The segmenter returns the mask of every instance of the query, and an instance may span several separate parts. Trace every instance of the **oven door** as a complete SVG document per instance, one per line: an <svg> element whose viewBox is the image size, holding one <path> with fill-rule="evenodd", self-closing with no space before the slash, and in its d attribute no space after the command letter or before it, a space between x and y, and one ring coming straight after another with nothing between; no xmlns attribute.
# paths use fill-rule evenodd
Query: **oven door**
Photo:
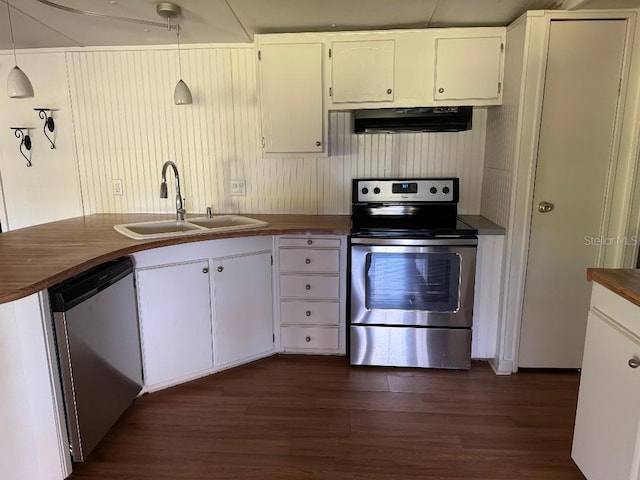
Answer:
<svg viewBox="0 0 640 480"><path fill-rule="evenodd" d="M385 325L468 328L472 326L477 239L454 238L421 240L353 238L351 250L351 325Z"/></svg>

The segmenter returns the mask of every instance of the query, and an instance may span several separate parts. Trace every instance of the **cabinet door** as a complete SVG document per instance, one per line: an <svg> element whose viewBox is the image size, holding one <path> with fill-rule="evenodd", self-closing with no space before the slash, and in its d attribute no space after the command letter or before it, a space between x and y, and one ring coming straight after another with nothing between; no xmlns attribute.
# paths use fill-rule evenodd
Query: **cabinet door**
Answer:
<svg viewBox="0 0 640 480"><path fill-rule="evenodd" d="M500 95L500 87L503 41L501 37L462 38L436 38L435 90L434 95L434 100L497 99Z"/></svg>
<svg viewBox="0 0 640 480"><path fill-rule="evenodd" d="M323 152L325 148L322 62L323 58L323 46L320 42L306 44L266 44L260 46L260 65L262 105L263 153L308 153Z"/></svg>
<svg viewBox="0 0 640 480"><path fill-rule="evenodd" d="M332 103L389 102L394 101L394 40L374 40L372 41L345 41L332 43L332 89L331 93Z"/></svg>
<svg viewBox="0 0 640 480"><path fill-rule="evenodd" d="M150 386L161 384L168 384L175 380L192 377L211 369L213 365L208 261L193 262L140 270L136 272L145 381L145 385Z"/></svg>
<svg viewBox="0 0 640 480"><path fill-rule="evenodd" d="M640 357L640 345L607 322L590 311L588 322L577 409L572 453L572 457L585 476L590 479L630 479L640 417L640 368L631 368L628 360Z"/></svg>
<svg viewBox="0 0 640 480"><path fill-rule="evenodd" d="M231 365L246 360L257 358L273 351L273 323L272 302L271 253L256 254L212 260L213 274L215 360L216 367Z"/></svg>

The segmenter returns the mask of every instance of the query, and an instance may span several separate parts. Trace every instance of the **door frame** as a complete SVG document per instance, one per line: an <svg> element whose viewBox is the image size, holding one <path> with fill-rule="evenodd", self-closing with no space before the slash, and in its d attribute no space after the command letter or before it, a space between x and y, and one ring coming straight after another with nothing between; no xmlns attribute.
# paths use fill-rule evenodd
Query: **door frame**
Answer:
<svg viewBox="0 0 640 480"><path fill-rule="evenodd" d="M607 180L603 221L601 228L603 235L614 237L636 235L640 229L640 188L636 188L640 175L638 168L640 117L640 37L636 31L637 11L632 10L571 11L532 11L515 21L509 28L526 21L523 74L519 95L518 129L519 137L516 142L515 163L512 181L509 216L505 241L505 259L502 267L504 283L501 305L499 335L496 356L491 363L497 374L509 374L518 370L519 345L533 206L533 196L537 163L550 26L552 21L573 20L627 20L627 31L623 61L621 91L615 126L610 168ZM599 247L597 266L634 268L637 245L612 245L606 248Z"/></svg>

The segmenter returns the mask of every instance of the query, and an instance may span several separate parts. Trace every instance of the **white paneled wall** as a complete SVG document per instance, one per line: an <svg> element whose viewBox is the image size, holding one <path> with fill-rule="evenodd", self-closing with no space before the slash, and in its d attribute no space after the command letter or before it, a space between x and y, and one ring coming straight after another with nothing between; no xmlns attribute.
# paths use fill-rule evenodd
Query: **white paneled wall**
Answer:
<svg viewBox="0 0 640 480"><path fill-rule="evenodd" d="M523 72L526 22L522 22L507 30L507 45L505 63L503 106L489 109L487 124L487 137L483 178L482 193L481 214L501 226L507 226L510 212L512 189L512 181L516 164L516 148L518 143L520 106L520 88Z"/></svg>
<svg viewBox="0 0 640 480"><path fill-rule="evenodd" d="M164 160L172 160L178 165L188 212L203 212L208 205L216 212L331 214L349 213L351 178L383 176L460 176L462 188L460 213L479 214L483 171L487 109L474 109L473 130L466 132L355 136L352 132L351 113L334 111L330 115L331 156L327 158L262 158L259 143L260 136L259 109L254 48L243 46L227 48L195 48L182 51L184 78L192 90L195 102L190 106L175 106L172 102L173 88L179 77L176 50L139 50L72 52L66 54L85 210L85 214L113 212L173 212L174 198L159 199L160 170ZM229 183L233 179L246 179L247 196L230 196ZM113 196L112 179L122 179L125 195Z"/></svg>
<svg viewBox="0 0 640 480"><path fill-rule="evenodd" d="M71 112L69 102L64 54L59 52L37 53L22 53L18 54L19 65L29 77L33 85L35 94L34 98L10 99L4 90L9 72L14 66L13 55L0 55L0 77L3 83L0 98L0 210L0 219L4 230L12 230L46 222L82 215L80 192L78 180ZM28 168L19 150L20 141L9 127L28 127L33 146L29 155L33 165ZM56 149L51 149L43 131L43 121L33 108L45 108L54 109L55 132L49 135L54 138Z"/></svg>

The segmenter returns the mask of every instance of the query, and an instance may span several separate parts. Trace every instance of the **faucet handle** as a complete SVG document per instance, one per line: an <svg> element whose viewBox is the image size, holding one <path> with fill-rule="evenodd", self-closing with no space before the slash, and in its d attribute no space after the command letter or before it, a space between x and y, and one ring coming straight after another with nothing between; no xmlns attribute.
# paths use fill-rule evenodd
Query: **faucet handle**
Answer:
<svg viewBox="0 0 640 480"><path fill-rule="evenodd" d="M207 208L206 206L206 214L207 218L212 218L212 209L209 205Z"/></svg>

